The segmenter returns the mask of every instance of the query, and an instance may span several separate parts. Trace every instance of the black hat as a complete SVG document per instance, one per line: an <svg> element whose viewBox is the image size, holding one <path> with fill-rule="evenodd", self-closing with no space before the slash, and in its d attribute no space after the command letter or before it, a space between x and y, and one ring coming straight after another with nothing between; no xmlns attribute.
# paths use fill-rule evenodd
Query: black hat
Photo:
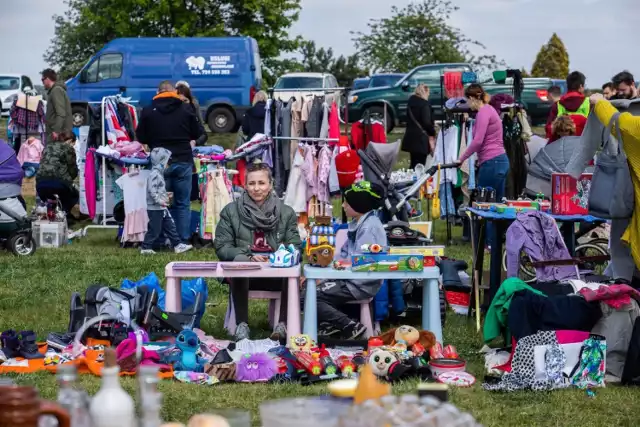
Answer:
<svg viewBox="0 0 640 427"><path fill-rule="evenodd" d="M355 183L344 192L344 197L346 201L353 210L359 213L364 214L381 207L383 202L383 197L384 191L382 187L368 181L362 181Z"/></svg>

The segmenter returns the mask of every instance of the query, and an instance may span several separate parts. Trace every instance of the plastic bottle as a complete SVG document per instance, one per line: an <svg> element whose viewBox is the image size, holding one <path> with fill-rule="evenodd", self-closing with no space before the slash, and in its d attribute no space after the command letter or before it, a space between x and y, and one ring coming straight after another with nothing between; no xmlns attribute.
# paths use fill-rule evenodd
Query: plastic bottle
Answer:
<svg viewBox="0 0 640 427"><path fill-rule="evenodd" d="M102 384L100 389L91 401L90 410L91 418L93 427L137 427L134 402L130 395L122 388L119 382L119 368L117 364L115 349L109 348L105 350L105 360L101 375L102 375Z"/></svg>

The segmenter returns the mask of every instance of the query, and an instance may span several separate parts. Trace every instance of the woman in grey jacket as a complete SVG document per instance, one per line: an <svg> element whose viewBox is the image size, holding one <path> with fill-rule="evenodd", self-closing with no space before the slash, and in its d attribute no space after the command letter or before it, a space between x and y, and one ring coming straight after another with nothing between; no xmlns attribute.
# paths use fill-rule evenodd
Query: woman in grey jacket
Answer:
<svg viewBox="0 0 640 427"><path fill-rule="evenodd" d="M273 192L273 180L270 167L262 163L254 163L247 168L245 190L239 199L223 208L215 233L214 247L218 258L222 261L266 262L270 253L276 250L280 244L300 246L301 242L297 227L297 217L292 208L284 204ZM237 326L235 333L236 341L249 337L248 314L248 290L278 291L282 292L280 316L280 321L273 332L272 339L286 338L287 292L287 282L281 279L265 279L253 280L238 278L230 280L230 288Z"/></svg>

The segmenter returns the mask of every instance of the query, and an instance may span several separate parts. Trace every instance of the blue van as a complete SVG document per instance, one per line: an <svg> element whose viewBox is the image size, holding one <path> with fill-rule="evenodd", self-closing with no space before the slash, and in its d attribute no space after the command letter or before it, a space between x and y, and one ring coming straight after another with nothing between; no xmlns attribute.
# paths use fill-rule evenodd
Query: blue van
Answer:
<svg viewBox="0 0 640 427"><path fill-rule="evenodd" d="M87 103L100 103L104 96L120 94L137 102L142 107L149 105L156 94L159 83L164 80L175 82L183 80L188 82L201 107L203 117L213 132L222 133L235 131L240 124L245 111L250 107L254 95L262 86L261 60L256 40L249 37L221 37L217 38L124 38L112 40L90 59L77 76L66 82L68 93L71 100L75 125L81 125L87 122Z"/></svg>

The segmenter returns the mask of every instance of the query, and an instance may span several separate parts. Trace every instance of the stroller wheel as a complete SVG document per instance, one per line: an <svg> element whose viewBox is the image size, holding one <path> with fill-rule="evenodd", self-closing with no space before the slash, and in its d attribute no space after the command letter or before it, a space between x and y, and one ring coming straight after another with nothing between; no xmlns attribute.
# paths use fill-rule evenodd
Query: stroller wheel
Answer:
<svg viewBox="0 0 640 427"><path fill-rule="evenodd" d="M30 234L24 233L20 233L15 235L9 240L8 247L15 255L20 256L28 256L33 254L36 250L36 246L35 241Z"/></svg>

